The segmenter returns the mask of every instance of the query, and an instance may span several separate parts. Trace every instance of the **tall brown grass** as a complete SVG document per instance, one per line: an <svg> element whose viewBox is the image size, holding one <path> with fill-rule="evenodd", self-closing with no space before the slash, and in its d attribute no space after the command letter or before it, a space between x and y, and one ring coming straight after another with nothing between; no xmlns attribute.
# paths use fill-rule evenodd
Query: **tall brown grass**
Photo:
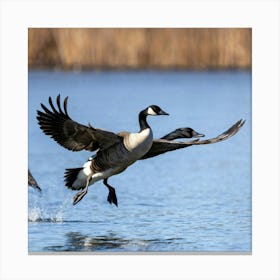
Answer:
<svg viewBox="0 0 280 280"><path fill-rule="evenodd" d="M250 28L55 28L51 29L47 28L30 28L28 34L28 60L29 68L51 68L74 69L94 69L103 68L107 69L124 68L139 69L143 68L176 69L214 69L237 68L250 68L252 57L251 53L252 45L252 33Z"/></svg>

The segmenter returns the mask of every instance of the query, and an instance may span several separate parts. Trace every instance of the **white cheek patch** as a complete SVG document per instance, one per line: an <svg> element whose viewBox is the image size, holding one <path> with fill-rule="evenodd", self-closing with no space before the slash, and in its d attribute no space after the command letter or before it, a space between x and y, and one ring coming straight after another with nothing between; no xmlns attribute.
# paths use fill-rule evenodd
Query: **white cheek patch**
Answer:
<svg viewBox="0 0 280 280"><path fill-rule="evenodd" d="M147 111L147 114L150 115L157 115L154 110L150 107L149 107Z"/></svg>

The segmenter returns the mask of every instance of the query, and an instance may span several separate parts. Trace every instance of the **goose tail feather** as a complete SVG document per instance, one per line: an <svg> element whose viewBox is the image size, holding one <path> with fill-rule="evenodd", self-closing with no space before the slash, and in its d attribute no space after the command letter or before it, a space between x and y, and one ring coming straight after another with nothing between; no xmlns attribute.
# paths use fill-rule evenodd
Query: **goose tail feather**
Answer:
<svg viewBox="0 0 280 280"><path fill-rule="evenodd" d="M70 189L75 190L80 190L84 188L86 184L86 181L87 177L83 172L83 167L79 167L81 168L70 168L65 170L64 176L65 186Z"/></svg>

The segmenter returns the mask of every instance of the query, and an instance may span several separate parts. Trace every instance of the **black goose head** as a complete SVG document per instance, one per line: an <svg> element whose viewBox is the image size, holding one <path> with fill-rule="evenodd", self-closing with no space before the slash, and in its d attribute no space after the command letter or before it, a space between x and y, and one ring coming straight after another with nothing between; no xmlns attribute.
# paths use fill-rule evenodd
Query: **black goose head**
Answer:
<svg viewBox="0 0 280 280"><path fill-rule="evenodd" d="M139 117L140 131L141 131L147 128L150 128L148 124L146 119L149 115L153 116L164 115L169 115L169 114L162 110L159 106L155 105L151 105L139 113Z"/></svg>
<svg viewBox="0 0 280 280"><path fill-rule="evenodd" d="M206 135L196 132L194 129L187 127L183 128L179 128L174 131L180 139L181 138L196 138L203 137Z"/></svg>
<svg viewBox="0 0 280 280"><path fill-rule="evenodd" d="M155 105L151 105L144 110L145 115L157 116L158 115L169 115L169 114L162 110L159 106Z"/></svg>
<svg viewBox="0 0 280 280"><path fill-rule="evenodd" d="M182 138L198 138L203 137L206 135L197 132L191 128L187 127L183 128L179 128L164 136L162 139L171 140Z"/></svg>

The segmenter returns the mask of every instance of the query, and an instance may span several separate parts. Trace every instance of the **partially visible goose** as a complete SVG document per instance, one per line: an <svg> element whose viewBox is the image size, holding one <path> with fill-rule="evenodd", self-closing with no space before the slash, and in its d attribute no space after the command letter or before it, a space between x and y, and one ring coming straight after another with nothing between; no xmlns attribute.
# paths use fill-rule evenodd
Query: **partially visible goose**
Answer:
<svg viewBox="0 0 280 280"><path fill-rule="evenodd" d="M114 203L117 207L117 199L114 188L108 184L108 178L122 172L129 166L138 160L153 157L169 151L184 148L193 145L197 145L215 143L225 140L236 134L245 122L240 120L225 132L215 138L199 141L199 139L186 142L179 142L163 139L153 139L153 135L152 130L147 122L147 116L169 115L158 106L152 105L141 111L138 116L140 129L137 133L122 132L117 134L96 128L90 125L86 126L73 121L68 114L67 107L68 97L64 98L63 110L60 103L60 95L57 96L57 109L53 104L51 97L49 97L49 103L51 110L41 103L44 112L37 111L37 117L39 125L45 134L50 136L59 144L65 148L72 151L78 151L85 150L98 152L93 156L82 166L84 167L76 168L66 169L65 176L65 185L72 190L80 190L73 198L73 204L76 204L87 194L88 186L100 180L109 188L109 194L107 199L109 203ZM179 134L173 131L171 137L174 141Z"/></svg>
<svg viewBox="0 0 280 280"><path fill-rule="evenodd" d="M32 175L29 169L28 170L28 184L29 186L34 188L40 191L41 191L41 189L38 184L34 177Z"/></svg>
<svg viewBox="0 0 280 280"><path fill-rule="evenodd" d="M183 128L179 128L164 136L160 138L162 139L169 140L173 140L181 138L198 138L203 137L206 135L196 132L194 129L187 127Z"/></svg>

